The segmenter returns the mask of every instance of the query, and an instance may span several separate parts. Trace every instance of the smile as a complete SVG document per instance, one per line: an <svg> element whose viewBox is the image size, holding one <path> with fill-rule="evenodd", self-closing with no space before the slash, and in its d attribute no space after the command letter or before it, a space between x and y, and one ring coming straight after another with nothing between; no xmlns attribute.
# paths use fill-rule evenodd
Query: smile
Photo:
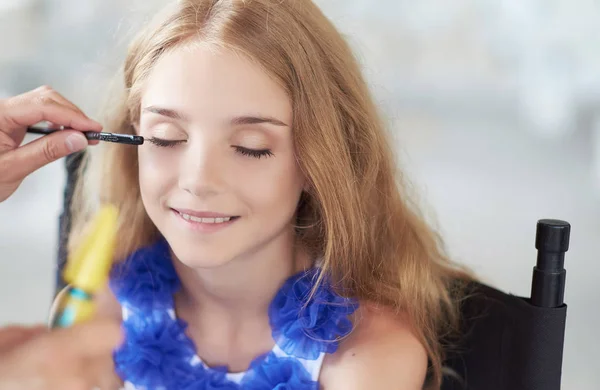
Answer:
<svg viewBox="0 0 600 390"><path fill-rule="evenodd" d="M219 217L215 218L205 217L198 217L190 215L183 213L179 213L183 219L191 221L202 223L221 223L230 221L233 217Z"/></svg>
<svg viewBox="0 0 600 390"><path fill-rule="evenodd" d="M183 210L171 209L173 213L183 224L182 226L191 230L200 232L209 233L218 231L234 223L240 216L232 216L219 213L205 212L198 212L191 210Z"/></svg>

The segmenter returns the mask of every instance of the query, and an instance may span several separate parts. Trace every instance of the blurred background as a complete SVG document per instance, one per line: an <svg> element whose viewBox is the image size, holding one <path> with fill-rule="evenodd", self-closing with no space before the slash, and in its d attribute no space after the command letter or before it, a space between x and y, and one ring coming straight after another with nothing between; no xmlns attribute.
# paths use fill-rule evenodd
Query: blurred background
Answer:
<svg viewBox="0 0 600 390"><path fill-rule="evenodd" d="M595 263L600 247L600 48L596 38L600 32L600 2L587 0L322 0L316 2L343 32L356 50L375 96L393 132L401 160L419 192L428 216L445 237L452 258L473 268L485 281L513 294L528 295L536 252L534 246L536 221L541 218L565 219L572 224L571 247L566 257L567 284L565 301L569 304L564 362L563 389L576 390L600 389L597 330L600 326L600 263ZM95 118L135 30L166 1L150 0L0 0L0 98L18 94L47 83ZM0 205L0 324L45 322L53 291L59 215L65 178L62 161L49 165L26 179L14 196Z"/></svg>

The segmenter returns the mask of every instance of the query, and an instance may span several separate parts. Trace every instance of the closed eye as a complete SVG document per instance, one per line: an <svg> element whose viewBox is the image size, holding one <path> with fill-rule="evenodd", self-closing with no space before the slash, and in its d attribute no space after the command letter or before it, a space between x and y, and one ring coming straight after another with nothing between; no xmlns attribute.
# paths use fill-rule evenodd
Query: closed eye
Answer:
<svg viewBox="0 0 600 390"><path fill-rule="evenodd" d="M274 155L270 149L252 149L239 146L233 146L237 153L242 155L259 159L263 157L269 157ZM186 142L186 140L167 140L155 137L152 137L145 140L157 146L162 147L174 147L178 145Z"/></svg>
<svg viewBox="0 0 600 390"><path fill-rule="evenodd" d="M239 146L234 146L236 152L242 155L246 156L260 159L262 157L270 157L274 155L272 151L269 149L252 149L246 148Z"/></svg>
<svg viewBox="0 0 600 390"><path fill-rule="evenodd" d="M186 142L186 140L167 140L159 138L153 137L150 138L145 140L157 146L162 147L173 147L179 144Z"/></svg>

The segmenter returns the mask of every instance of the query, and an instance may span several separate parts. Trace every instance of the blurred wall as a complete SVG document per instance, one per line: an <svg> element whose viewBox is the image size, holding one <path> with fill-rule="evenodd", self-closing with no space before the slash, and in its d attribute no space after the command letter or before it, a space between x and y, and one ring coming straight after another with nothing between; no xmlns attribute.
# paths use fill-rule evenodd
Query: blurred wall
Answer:
<svg viewBox="0 0 600 390"><path fill-rule="evenodd" d="M375 96L393 132L402 164L413 180L431 220L442 231L453 258L472 267L486 281L515 294L528 295L535 256L534 241L536 221L541 218L561 218L572 223L571 248L567 255L567 281L566 300L569 305L565 351L563 388L577 390L600 389L600 371L593 369L600 343L595 333L600 324L598 276L600 267L595 261L600 244L600 128L598 118L600 75L600 48L595 39L600 31L600 7L597 2L582 0L419 0L319 0L319 4L345 34L357 52ZM14 95L48 83L94 117L105 96L107 84L118 68L132 31L164 1L70 0L0 0L0 96ZM0 324L44 322L52 293L58 217L64 181L63 165L59 161L31 175L12 198L0 206Z"/></svg>

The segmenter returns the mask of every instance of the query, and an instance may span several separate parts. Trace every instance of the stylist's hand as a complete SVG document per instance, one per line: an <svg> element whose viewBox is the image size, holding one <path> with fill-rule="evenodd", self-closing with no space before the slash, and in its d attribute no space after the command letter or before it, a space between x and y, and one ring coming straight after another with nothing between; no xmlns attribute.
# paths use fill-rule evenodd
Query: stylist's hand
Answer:
<svg viewBox="0 0 600 390"><path fill-rule="evenodd" d="M69 154L84 149L88 144L88 140L79 131L91 130L96 131L102 131L102 125L89 118L76 106L51 88L44 86L32 91L0 101L0 202L4 201L15 191L26 176L45 165ZM47 121L59 126L69 127L75 130L65 130L42 137L32 142L20 147L26 133L26 128L42 121Z"/></svg>
<svg viewBox="0 0 600 390"><path fill-rule="evenodd" d="M118 323L96 321L70 328L50 331L41 327L35 328L15 327L0 329L0 390L69 390L114 389L119 388L114 371L112 360L112 352L118 345L121 340L121 333Z"/></svg>

